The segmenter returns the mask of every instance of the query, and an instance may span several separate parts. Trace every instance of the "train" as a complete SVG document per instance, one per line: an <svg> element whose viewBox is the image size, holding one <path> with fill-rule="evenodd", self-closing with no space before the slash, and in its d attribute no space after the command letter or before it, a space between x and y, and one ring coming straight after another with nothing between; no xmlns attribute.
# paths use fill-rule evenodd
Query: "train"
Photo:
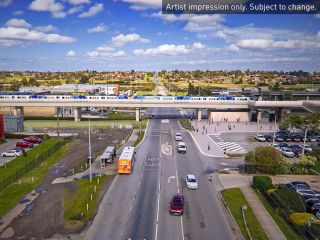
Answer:
<svg viewBox="0 0 320 240"><path fill-rule="evenodd" d="M105 100L126 100L130 99L140 101L144 100L157 101L221 101L225 100L230 101L244 101L253 100L253 98L242 96L223 95L219 96L162 96L158 95L154 96L153 95L137 96L129 97L125 95L84 95L62 94L40 94L26 93L0 92L0 99L7 100L67 100L90 100L94 101Z"/></svg>

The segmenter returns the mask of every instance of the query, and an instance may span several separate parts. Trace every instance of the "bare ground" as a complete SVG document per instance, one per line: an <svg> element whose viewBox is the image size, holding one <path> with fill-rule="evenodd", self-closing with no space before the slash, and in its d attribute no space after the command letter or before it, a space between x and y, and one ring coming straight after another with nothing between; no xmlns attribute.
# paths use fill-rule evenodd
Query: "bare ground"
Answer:
<svg viewBox="0 0 320 240"><path fill-rule="evenodd" d="M54 179L62 176L71 169L80 164L88 157L88 145L87 136L83 135L84 136L77 140L63 158L49 171L47 176L39 188L45 190L34 202L32 208L22 216L20 216L13 221L10 226L14 231L14 235L11 239L43 239L52 237L55 233L62 234L68 234L81 231L86 226L81 226L77 228L65 228L63 221L63 200L65 191L70 192L74 187L74 183L71 182L62 184L51 184ZM100 135L92 134L92 151L97 157L105 149L107 145L111 145L113 141L124 137L129 131L125 129L114 129L106 133L102 139ZM99 195L99 201L100 203L112 181L114 177L110 177ZM98 206L94 213L96 214Z"/></svg>

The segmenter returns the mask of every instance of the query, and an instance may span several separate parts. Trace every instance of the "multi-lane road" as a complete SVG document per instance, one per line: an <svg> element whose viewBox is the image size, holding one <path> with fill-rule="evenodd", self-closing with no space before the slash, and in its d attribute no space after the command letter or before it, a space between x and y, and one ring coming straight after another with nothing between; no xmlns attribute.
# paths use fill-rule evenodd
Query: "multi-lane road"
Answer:
<svg viewBox="0 0 320 240"><path fill-rule="evenodd" d="M209 180L207 169L218 169L224 167L220 164L221 159L213 159L202 155L198 150L189 133L182 130L176 119L166 119L166 116L174 116L180 114L177 109L148 109L149 114L155 115L155 119L150 119L144 141L138 146L133 173L129 175L117 175L100 206L98 214L86 235L86 239L123 239L127 240L176 239L234 239L233 233L221 205L213 182ZM169 203L173 193L182 192L186 201L183 217L171 216L169 212ZM186 190L184 179L187 174L193 174L199 179L199 190ZM177 154L177 143L174 139L175 132L181 132L188 149L186 154Z"/></svg>

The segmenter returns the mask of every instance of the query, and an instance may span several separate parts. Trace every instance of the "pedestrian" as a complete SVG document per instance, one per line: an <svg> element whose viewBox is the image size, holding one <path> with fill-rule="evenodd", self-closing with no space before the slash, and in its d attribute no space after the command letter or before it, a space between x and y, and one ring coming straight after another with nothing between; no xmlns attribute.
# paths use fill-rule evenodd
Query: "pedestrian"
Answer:
<svg viewBox="0 0 320 240"><path fill-rule="evenodd" d="M262 130L262 126L260 126L260 130Z"/></svg>
<svg viewBox="0 0 320 240"><path fill-rule="evenodd" d="M216 131L216 126L215 128L215 133Z"/></svg>
<svg viewBox="0 0 320 240"><path fill-rule="evenodd" d="M233 126L235 129L235 124Z"/></svg>

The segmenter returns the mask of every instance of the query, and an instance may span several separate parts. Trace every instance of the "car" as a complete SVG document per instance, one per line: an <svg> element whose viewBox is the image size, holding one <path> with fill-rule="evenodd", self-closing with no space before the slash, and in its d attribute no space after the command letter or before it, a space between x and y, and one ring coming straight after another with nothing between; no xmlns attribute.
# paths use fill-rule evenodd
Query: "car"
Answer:
<svg viewBox="0 0 320 240"><path fill-rule="evenodd" d="M179 132L175 134L175 140L178 141L182 141L182 137L181 132L180 134Z"/></svg>
<svg viewBox="0 0 320 240"><path fill-rule="evenodd" d="M288 188L296 191L297 190L306 190L310 189L309 187L303 184L301 184L291 185L289 182L287 185Z"/></svg>
<svg viewBox="0 0 320 240"><path fill-rule="evenodd" d="M273 140L273 136L269 135L264 135L265 140L268 142L272 142Z"/></svg>
<svg viewBox="0 0 320 240"><path fill-rule="evenodd" d="M295 191L301 196L306 199L314 198L317 197L315 192L309 189L299 189Z"/></svg>
<svg viewBox="0 0 320 240"><path fill-rule="evenodd" d="M178 153L186 153L187 149L186 144L183 142L179 142L178 145L177 150L178 148Z"/></svg>
<svg viewBox="0 0 320 240"><path fill-rule="evenodd" d="M170 210L169 210L171 215L183 215L184 207L184 196L180 193L175 193L172 198L170 202Z"/></svg>
<svg viewBox="0 0 320 240"><path fill-rule="evenodd" d="M19 152L19 150L23 152L21 153L25 153L26 151L24 148L20 147L16 147L11 150L18 150Z"/></svg>
<svg viewBox="0 0 320 240"><path fill-rule="evenodd" d="M295 142L302 142L304 137L300 135L293 135L292 137L292 141Z"/></svg>
<svg viewBox="0 0 320 240"><path fill-rule="evenodd" d="M317 137L312 135L308 135L306 138L306 141L309 142L317 142Z"/></svg>
<svg viewBox="0 0 320 240"><path fill-rule="evenodd" d="M292 181L288 183L287 186L289 185L294 187L298 185L299 186L304 185L307 189L311 189L310 188L309 184L303 181Z"/></svg>
<svg viewBox="0 0 320 240"><path fill-rule="evenodd" d="M31 137L25 137L27 138L23 138L23 141L29 142L34 144L38 144L42 142L43 141L39 139L41 138Z"/></svg>
<svg viewBox="0 0 320 240"><path fill-rule="evenodd" d="M290 148L284 147L282 149L281 147L281 152L283 156L291 158L293 158L295 155L291 150Z"/></svg>
<svg viewBox="0 0 320 240"><path fill-rule="evenodd" d="M262 135L257 135L256 134L255 139L260 142L265 142L266 140L264 136Z"/></svg>
<svg viewBox="0 0 320 240"><path fill-rule="evenodd" d="M189 189L198 189L198 186L199 188L198 182L194 175L188 174L186 177L185 181L186 183L186 187Z"/></svg>
<svg viewBox="0 0 320 240"><path fill-rule="evenodd" d="M4 157L17 157L23 155L23 152L20 150L13 150L13 149L6 152L3 152L1 156Z"/></svg>
<svg viewBox="0 0 320 240"><path fill-rule="evenodd" d="M280 148L287 147L289 148L290 147L288 143L282 142L278 143L278 144Z"/></svg>
<svg viewBox="0 0 320 240"><path fill-rule="evenodd" d="M315 214L319 209L320 211L320 199L316 198L310 198L305 201L306 203L306 211L310 213Z"/></svg>
<svg viewBox="0 0 320 240"><path fill-rule="evenodd" d="M309 145L305 144L306 145L302 144L299 146L303 149L304 146L305 152L307 152L311 153L313 151L311 147Z"/></svg>
<svg viewBox="0 0 320 240"><path fill-rule="evenodd" d="M320 218L320 212L319 210L316 214L316 216L319 220Z"/></svg>
<svg viewBox="0 0 320 240"><path fill-rule="evenodd" d="M276 142L275 144L271 143L267 145L270 147L273 147L278 150L280 149L280 147Z"/></svg>
<svg viewBox="0 0 320 240"><path fill-rule="evenodd" d="M29 142L21 141L16 143L16 147L29 148L33 148L33 144Z"/></svg>
<svg viewBox="0 0 320 240"><path fill-rule="evenodd" d="M292 137L288 135L284 135L281 137L285 140L283 141L290 142L292 141Z"/></svg>
<svg viewBox="0 0 320 240"><path fill-rule="evenodd" d="M276 141L279 142L283 142L284 141L284 137L283 139L282 135L276 135L275 138Z"/></svg>
<svg viewBox="0 0 320 240"><path fill-rule="evenodd" d="M300 149L295 148L291 148L291 150L295 155L295 157L300 157L302 154L302 150Z"/></svg>

